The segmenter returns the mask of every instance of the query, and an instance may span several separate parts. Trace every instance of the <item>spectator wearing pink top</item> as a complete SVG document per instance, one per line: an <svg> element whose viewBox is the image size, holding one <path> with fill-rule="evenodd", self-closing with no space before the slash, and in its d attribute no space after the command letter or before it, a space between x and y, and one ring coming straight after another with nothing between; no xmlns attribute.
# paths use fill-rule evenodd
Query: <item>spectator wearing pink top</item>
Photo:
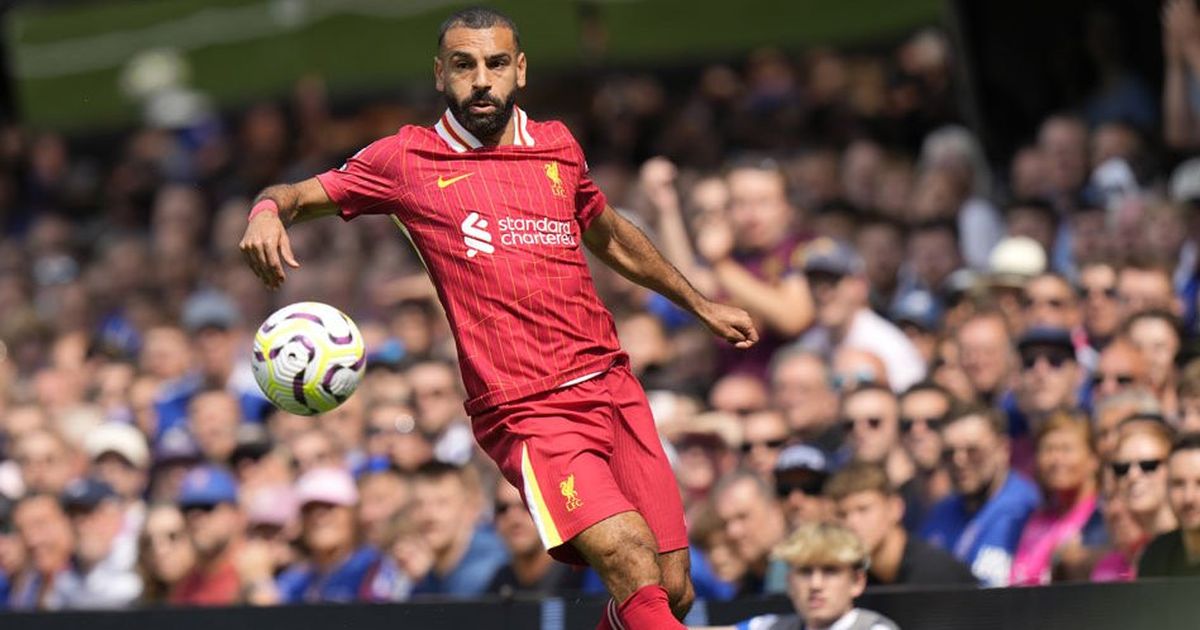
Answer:
<svg viewBox="0 0 1200 630"><path fill-rule="evenodd" d="M1039 428L1036 437L1036 477L1043 496L1043 506L1033 513L1023 530L1014 558L1010 584L1014 586L1048 584L1055 573L1089 561L1091 554L1087 549L1102 543L1104 539L1102 518L1097 508L1097 482L1100 463L1094 450L1090 421L1085 417L1062 411L1051 414Z"/></svg>

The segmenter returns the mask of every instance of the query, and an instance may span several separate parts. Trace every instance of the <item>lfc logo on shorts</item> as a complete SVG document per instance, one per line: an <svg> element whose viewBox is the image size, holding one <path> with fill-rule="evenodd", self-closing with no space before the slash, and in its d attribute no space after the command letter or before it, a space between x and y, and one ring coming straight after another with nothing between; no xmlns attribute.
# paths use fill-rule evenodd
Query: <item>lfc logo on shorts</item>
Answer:
<svg viewBox="0 0 1200 630"><path fill-rule="evenodd" d="M550 182L552 192L555 196L562 197L566 196L565 190L559 172L559 167L557 163L553 161L545 163L544 168L545 173Z"/></svg>
<svg viewBox="0 0 1200 630"><path fill-rule="evenodd" d="M560 482L560 492L566 499L566 510L570 512L582 506L583 502L578 496L577 490L575 488L575 479L574 474L570 474L566 480Z"/></svg>

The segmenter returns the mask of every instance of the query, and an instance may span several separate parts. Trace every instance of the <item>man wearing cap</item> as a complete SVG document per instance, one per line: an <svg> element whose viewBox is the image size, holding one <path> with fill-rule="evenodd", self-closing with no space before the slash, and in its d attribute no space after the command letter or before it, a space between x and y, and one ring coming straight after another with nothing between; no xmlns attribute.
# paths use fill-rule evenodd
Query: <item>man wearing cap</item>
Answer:
<svg viewBox="0 0 1200 630"><path fill-rule="evenodd" d="M177 501L185 516L186 526L197 555L197 566L179 584L170 601L176 605L228 605L238 601L241 585L234 560L243 540L245 523L243 514L238 504L237 484L231 474L215 466L202 466L192 470L183 479Z"/></svg>
<svg viewBox="0 0 1200 630"><path fill-rule="evenodd" d="M996 410L984 407L969 407L949 416L941 431L944 447L944 456L955 491L931 509L921 530L921 537L932 545L945 549L970 567L973 574L986 586L1004 586L1008 584L1012 561L1025 521L1039 503L1038 490L1030 481L1009 469L1009 440L1003 415Z"/></svg>
<svg viewBox="0 0 1200 630"><path fill-rule="evenodd" d="M888 381L895 392L901 391L924 378L926 365L916 348L898 328L872 311L869 306L869 292L861 259L849 245L821 237L809 244L805 251L804 270L815 304L820 332L828 336L824 347L830 354L839 347L867 350L880 356L886 367Z"/></svg>
<svg viewBox="0 0 1200 630"><path fill-rule="evenodd" d="M806 444L795 444L780 451L774 470L775 489L790 531L806 523L823 522L832 519L832 503L822 494L824 484L831 470L829 458L819 449Z"/></svg>
<svg viewBox="0 0 1200 630"><path fill-rule="evenodd" d="M156 402L160 432L186 420L190 401L199 392L209 387L228 390L238 401L242 417L258 421L264 420L271 407L254 380L248 354L250 345L241 332L241 316L236 304L220 291L204 290L195 293L185 302L182 317L184 329L192 338L199 362L199 370L167 385Z"/></svg>
<svg viewBox="0 0 1200 630"><path fill-rule="evenodd" d="M73 481L59 498L70 519L75 538L74 550L69 568L56 578L46 606L52 609L100 609L125 607L137 599L142 591L142 580L136 569L137 547L135 536L122 535L125 519L120 498L108 484L98 480L87 478Z"/></svg>
<svg viewBox="0 0 1200 630"><path fill-rule="evenodd" d="M1028 475L1032 475L1034 451L1033 437L1037 425L1046 414L1061 408L1074 408L1079 406L1082 371L1077 361L1074 341L1070 331L1064 328L1037 327L1027 330L1017 342L1021 368L1013 394L1005 396L1000 405L1008 417L1008 431L1012 439L1012 461L1014 468Z"/></svg>
<svg viewBox="0 0 1200 630"><path fill-rule="evenodd" d="M140 530L145 514L145 504L142 499L146 492L149 479L150 454L144 435L131 425L117 422L108 422L89 432L85 439L84 448L92 463L92 471L95 477L112 488L122 505L124 514L124 532L134 540Z"/></svg>
<svg viewBox="0 0 1200 630"><path fill-rule="evenodd" d="M355 507L359 498L358 491L350 474L342 468L320 467L305 473L295 484L296 503L300 506L302 527L301 540L309 555L308 560L285 570L272 585L269 575L261 575L248 582L247 588L255 592L250 597L256 603L269 603L269 591L274 585L279 603L353 602L357 600L370 570L379 558L379 552L366 545L360 546L355 517Z"/></svg>
<svg viewBox="0 0 1200 630"><path fill-rule="evenodd" d="M1012 456L1013 468L1026 475L1033 475L1033 434L1038 423L1043 416L1057 409L1080 407L1082 372L1075 354L1075 342L1068 329L1039 326L1027 330L1016 343L1020 359L1020 370L1014 389L1002 397L1000 407L1008 417L1008 433L1012 440Z"/></svg>

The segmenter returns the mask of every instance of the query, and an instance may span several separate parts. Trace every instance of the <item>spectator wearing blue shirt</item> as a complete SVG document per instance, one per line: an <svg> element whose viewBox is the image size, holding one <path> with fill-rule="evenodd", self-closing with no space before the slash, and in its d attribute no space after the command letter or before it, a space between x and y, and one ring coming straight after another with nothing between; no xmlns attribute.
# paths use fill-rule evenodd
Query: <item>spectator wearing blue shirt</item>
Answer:
<svg viewBox="0 0 1200 630"><path fill-rule="evenodd" d="M312 469L296 482L295 491L302 517L302 541L309 553L309 560L284 571L276 581L280 601L287 603L351 602L357 600L371 567L379 558L379 552L367 546L360 545L356 529L355 510L359 497L353 478L345 469L329 467Z"/></svg>
<svg viewBox="0 0 1200 630"><path fill-rule="evenodd" d="M5 610L8 606L9 595L11 590L12 580L22 568L24 563L24 549L12 522L13 501L4 495L0 493L0 611Z"/></svg>
<svg viewBox="0 0 1200 630"><path fill-rule="evenodd" d="M425 578L416 585L413 595L430 594L469 597L485 593L497 570L509 563L509 555L502 542L491 527L480 523L482 508L482 494L480 482L474 469L434 461L423 465L416 471L413 488L417 523L434 556L433 568Z"/></svg>
<svg viewBox="0 0 1200 630"><path fill-rule="evenodd" d="M988 586L1004 586L1008 584L1012 561L1024 524L1039 502L1037 487L1009 468L1010 449L1003 414L994 409L985 407L971 407L951 415L941 431L945 460L954 488L954 493L933 507L921 531L921 536L928 542L949 551L970 567L973 574Z"/></svg>

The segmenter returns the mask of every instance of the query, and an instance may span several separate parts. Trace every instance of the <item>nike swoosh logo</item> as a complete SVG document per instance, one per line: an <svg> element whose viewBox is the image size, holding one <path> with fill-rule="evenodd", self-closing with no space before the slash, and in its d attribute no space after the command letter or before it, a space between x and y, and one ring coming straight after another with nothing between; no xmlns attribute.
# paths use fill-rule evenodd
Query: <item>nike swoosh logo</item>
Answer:
<svg viewBox="0 0 1200 630"><path fill-rule="evenodd" d="M437 186L441 189L443 189L474 174L475 173L466 173L461 175L453 177L449 179L445 179L440 176L437 181Z"/></svg>

